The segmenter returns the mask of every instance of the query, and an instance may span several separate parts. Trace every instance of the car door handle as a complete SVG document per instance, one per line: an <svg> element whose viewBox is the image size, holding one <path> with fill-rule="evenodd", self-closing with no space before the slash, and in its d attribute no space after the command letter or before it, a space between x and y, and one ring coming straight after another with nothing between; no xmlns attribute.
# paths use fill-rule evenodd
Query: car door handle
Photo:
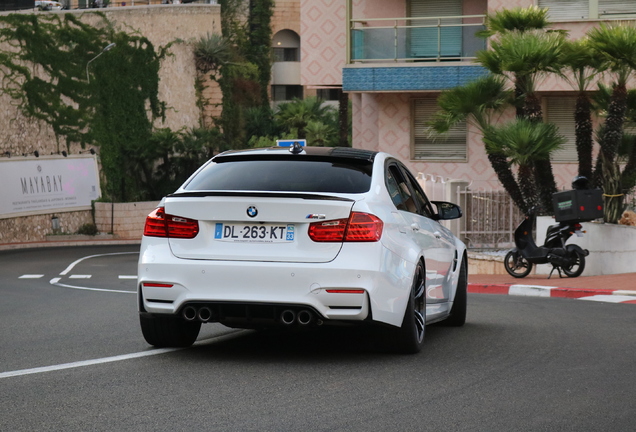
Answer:
<svg viewBox="0 0 636 432"><path fill-rule="evenodd" d="M434 232L434 234L435 238L440 239L441 239L442 236L440 232L438 231Z"/></svg>
<svg viewBox="0 0 636 432"><path fill-rule="evenodd" d="M412 230L417 232L418 230L419 232L420 228L418 224L415 223L411 224L411 226Z"/></svg>

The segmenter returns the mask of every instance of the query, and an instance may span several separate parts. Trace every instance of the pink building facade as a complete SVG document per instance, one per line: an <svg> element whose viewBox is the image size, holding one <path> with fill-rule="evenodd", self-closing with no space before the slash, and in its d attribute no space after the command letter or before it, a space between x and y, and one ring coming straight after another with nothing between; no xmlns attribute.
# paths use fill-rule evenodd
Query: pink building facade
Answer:
<svg viewBox="0 0 636 432"><path fill-rule="evenodd" d="M353 108L353 147L388 152L402 159L414 172L469 181L473 189L499 189L500 185L487 159L480 133L471 125L460 125L443 140L432 139L425 124L437 108L436 99L442 90L461 85L486 73L474 60L476 51L485 48L485 41L473 35L482 27L485 15L500 9L535 5L548 8L553 27L568 30L570 38L579 38L591 28L604 21L636 19L636 0L391 0L301 0L300 37L302 41L300 72L302 85L313 87L341 86L349 95ZM574 139L574 91L565 80L550 78L538 83L546 120L556 123L568 140L564 148L553 154L553 169L559 187L568 187L578 168ZM504 113L502 119L512 117L513 113Z"/></svg>

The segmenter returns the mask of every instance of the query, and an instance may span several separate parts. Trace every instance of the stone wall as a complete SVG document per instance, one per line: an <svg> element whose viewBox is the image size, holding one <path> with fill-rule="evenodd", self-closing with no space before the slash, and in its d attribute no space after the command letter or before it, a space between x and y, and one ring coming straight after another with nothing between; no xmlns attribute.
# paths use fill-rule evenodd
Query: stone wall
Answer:
<svg viewBox="0 0 636 432"><path fill-rule="evenodd" d="M95 223L99 232L104 233L111 233L111 226L114 238L125 239L141 239L146 217L150 213L157 207L158 201L150 202L116 203L114 205L106 202L95 202ZM114 218L112 217L113 213L114 208Z"/></svg>
<svg viewBox="0 0 636 432"><path fill-rule="evenodd" d="M168 106L165 122L159 121L154 125L159 128L169 127L174 130L199 126L201 115L196 103L197 99L195 87L195 68L192 46L193 42L206 34L221 33L220 18L220 6L204 4L181 4L108 8L99 10L121 30L135 31L147 37L156 48L178 40L182 40L172 45L169 56L163 61L160 72L159 96ZM68 148L63 139L57 140L51 128L46 123L25 117L11 99L6 96L0 96L0 154L10 152L13 157L31 157L36 149L42 156L67 150L71 154L77 154L81 149L80 145L72 143ZM53 214L0 220L0 243L38 242L45 240L46 235L52 233L51 219ZM93 222L91 211L57 213L63 233L75 233L81 225ZM71 13L80 15L83 21L90 23L99 20L95 10L73 10L61 12L41 12L46 13ZM208 118L219 113L217 104L220 100L220 91L212 85L206 96L213 100L209 110L218 110L205 114ZM121 236L141 236L139 227L121 228ZM99 229L103 232L110 232L110 224L107 229ZM41 13L28 10L23 13Z"/></svg>
<svg viewBox="0 0 636 432"><path fill-rule="evenodd" d="M46 241L48 236L54 234L53 230L52 221L53 216L57 217L60 225L59 234L65 234L76 233L82 225L93 223L92 212L89 210L85 211L70 212L12 218L8 219L0 219L0 244L21 243L36 243Z"/></svg>

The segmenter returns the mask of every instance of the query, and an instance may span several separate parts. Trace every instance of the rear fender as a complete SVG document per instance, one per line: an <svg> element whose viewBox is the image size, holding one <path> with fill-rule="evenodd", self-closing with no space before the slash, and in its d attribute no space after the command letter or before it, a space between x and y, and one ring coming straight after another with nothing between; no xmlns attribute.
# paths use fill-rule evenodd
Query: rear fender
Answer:
<svg viewBox="0 0 636 432"><path fill-rule="evenodd" d="M582 249L579 245L575 244L571 244L566 246L566 249L568 252L575 251L584 256L588 256L589 255L589 251L586 249Z"/></svg>

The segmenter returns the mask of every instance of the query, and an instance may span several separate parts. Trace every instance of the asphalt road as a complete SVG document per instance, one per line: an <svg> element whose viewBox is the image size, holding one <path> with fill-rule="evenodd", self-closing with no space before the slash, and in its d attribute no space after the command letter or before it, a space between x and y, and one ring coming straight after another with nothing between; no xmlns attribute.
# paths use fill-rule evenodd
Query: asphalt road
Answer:
<svg viewBox="0 0 636 432"><path fill-rule="evenodd" d="M261 333L229 329L217 324L204 325L198 342L192 348L180 350L154 350L145 343L139 329L134 295L137 248L123 246L0 251L0 431L300 431L622 431L633 430L636 423L636 318L634 306L551 298L533 298L476 294L469 296L468 322L464 328L428 327L425 351L412 357L379 353L368 334L357 329L324 329L303 333Z"/></svg>

